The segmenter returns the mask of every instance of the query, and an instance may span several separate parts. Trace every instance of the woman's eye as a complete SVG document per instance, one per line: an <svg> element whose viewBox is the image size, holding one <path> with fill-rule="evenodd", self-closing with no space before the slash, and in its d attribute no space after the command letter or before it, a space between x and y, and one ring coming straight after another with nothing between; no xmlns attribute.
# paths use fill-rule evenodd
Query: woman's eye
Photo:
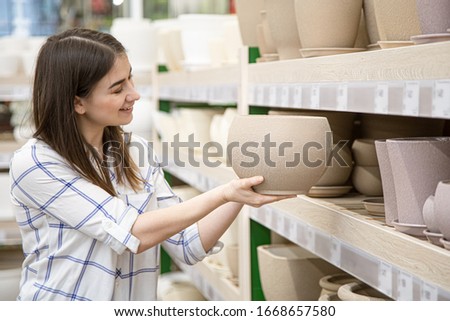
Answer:
<svg viewBox="0 0 450 321"><path fill-rule="evenodd" d="M119 89L113 92L116 94L120 94L123 90L123 88L119 88Z"/></svg>

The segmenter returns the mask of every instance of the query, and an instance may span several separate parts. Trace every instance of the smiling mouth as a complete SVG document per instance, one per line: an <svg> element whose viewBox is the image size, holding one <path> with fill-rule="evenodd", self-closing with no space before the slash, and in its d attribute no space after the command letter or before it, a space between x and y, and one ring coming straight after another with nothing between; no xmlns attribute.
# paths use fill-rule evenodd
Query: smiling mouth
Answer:
<svg viewBox="0 0 450 321"><path fill-rule="evenodd" d="M121 108L120 111L127 111L132 110L133 107L128 107L124 108Z"/></svg>

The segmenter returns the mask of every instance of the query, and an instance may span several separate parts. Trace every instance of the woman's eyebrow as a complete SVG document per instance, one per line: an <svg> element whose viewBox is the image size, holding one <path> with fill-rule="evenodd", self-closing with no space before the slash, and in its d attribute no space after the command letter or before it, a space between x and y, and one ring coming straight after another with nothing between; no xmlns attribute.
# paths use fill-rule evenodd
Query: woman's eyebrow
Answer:
<svg viewBox="0 0 450 321"><path fill-rule="evenodd" d="M111 85L110 86L108 89L110 89L120 84L126 80L126 78L119 80L115 82ZM132 69L130 66L130 74L131 76Z"/></svg>

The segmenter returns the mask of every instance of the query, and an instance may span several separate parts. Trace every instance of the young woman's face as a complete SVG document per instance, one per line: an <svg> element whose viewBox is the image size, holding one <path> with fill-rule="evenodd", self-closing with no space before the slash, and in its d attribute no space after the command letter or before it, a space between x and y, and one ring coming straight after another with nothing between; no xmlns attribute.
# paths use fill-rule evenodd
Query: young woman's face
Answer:
<svg viewBox="0 0 450 321"><path fill-rule="evenodd" d="M75 109L78 115L77 119L82 134L87 135L102 132L106 126L116 126L125 125L131 122L134 102L140 98L140 96L135 89L131 76L131 67L127 57L122 55L117 57L115 64L112 68L98 83L88 97L82 98L76 97L75 104Z"/></svg>

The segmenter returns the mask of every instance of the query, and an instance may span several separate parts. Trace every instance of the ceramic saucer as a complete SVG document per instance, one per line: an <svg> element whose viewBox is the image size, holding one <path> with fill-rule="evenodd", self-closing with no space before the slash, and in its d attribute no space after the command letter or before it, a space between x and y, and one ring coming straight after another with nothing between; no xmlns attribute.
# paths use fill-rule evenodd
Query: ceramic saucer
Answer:
<svg viewBox="0 0 450 321"><path fill-rule="evenodd" d="M304 48L299 50L303 58L316 57L334 55L349 53L353 53L357 52L366 51L366 48Z"/></svg>
<svg viewBox="0 0 450 321"><path fill-rule="evenodd" d="M378 45L382 48L380 49L387 49L401 47L414 45L414 42L412 41L378 41Z"/></svg>
<svg viewBox="0 0 450 321"><path fill-rule="evenodd" d="M421 238L425 238L424 232L427 228L426 225L413 224L403 223L398 222L398 219L392 220L392 224L394 225L394 228L400 232L413 236Z"/></svg>
<svg viewBox="0 0 450 321"><path fill-rule="evenodd" d="M441 238L440 241L442 245L443 245L445 249L450 250L450 241L447 240L443 238Z"/></svg>
<svg viewBox="0 0 450 321"><path fill-rule="evenodd" d="M450 33L438 33L436 34L426 34L413 36L410 38L416 45L420 44L424 44L438 42L446 41L450 41Z"/></svg>
<svg viewBox="0 0 450 321"><path fill-rule="evenodd" d="M352 186L313 186L309 191L307 195L307 196L312 197L320 198L333 197L338 197L346 194L354 187Z"/></svg>
<svg viewBox="0 0 450 321"><path fill-rule="evenodd" d="M364 199L362 202L364 206L369 213L369 214L377 216L385 216L384 202L384 198L374 198L370 199Z"/></svg>
<svg viewBox="0 0 450 321"><path fill-rule="evenodd" d="M431 232L427 229L423 231L424 234L427 238L430 243L443 247L443 245L440 241L440 239L443 239L443 234L441 233L435 233Z"/></svg>

